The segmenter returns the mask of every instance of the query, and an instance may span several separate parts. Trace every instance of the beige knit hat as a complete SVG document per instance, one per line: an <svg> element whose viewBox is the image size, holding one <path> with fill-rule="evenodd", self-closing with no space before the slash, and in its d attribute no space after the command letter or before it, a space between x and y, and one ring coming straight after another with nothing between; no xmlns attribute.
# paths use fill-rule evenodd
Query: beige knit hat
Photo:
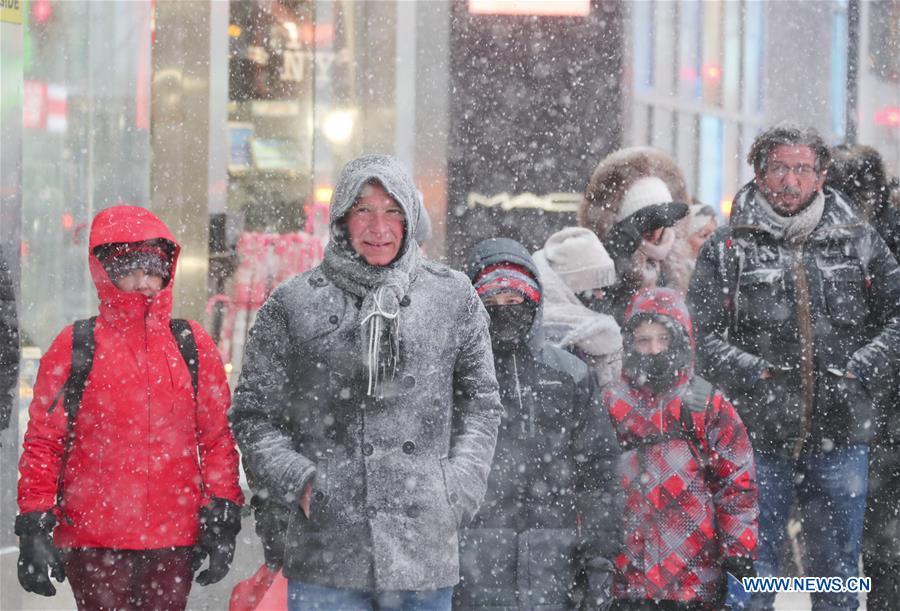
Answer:
<svg viewBox="0 0 900 611"><path fill-rule="evenodd" d="M648 176L638 179L626 192L616 216L616 222L623 220L643 208L654 205L674 202L670 192L664 181L654 176Z"/></svg>
<svg viewBox="0 0 900 611"><path fill-rule="evenodd" d="M544 248L544 254L551 268L565 283L575 293L601 288L614 284L616 280L614 264L597 236L591 230L581 227L567 227L549 237Z"/></svg>

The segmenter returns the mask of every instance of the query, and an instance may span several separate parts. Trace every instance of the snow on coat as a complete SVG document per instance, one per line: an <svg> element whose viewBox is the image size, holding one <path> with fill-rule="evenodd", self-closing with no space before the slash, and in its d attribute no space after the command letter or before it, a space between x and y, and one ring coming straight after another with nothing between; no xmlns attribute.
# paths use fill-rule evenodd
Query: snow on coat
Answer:
<svg viewBox="0 0 900 611"><path fill-rule="evenodd" d="M596 312L586 307L551 267L542 249L533 254L536 269L542 285L543 329L547 340L585 360L595 375L598 386L602 387L618 378L621 368L621 355L622 341L619 326L611 315Z"/></svg>
<svg viewBox="0 0 900 611"><path fill-rule="evenodd" d="M59 523L53 534L57 546L128 549L149 549L193 545L197 540L200 508L213 496L240 504L244 501L238 482L238 456L226 417L230 397L225 372L214 343L198 323L190 322L199 352L199 391L195 402L191 376L169 327L178 245L162 221L142 207L118 206L99 212L91 227L89 267L99 295L100 311L96 321L94 359L74 425L75 439L63 464L68 418L60 395L71 366L73 326L68 326L56 337L40 362L19 469L18 501L21 513L55 509L59 481L62 477L62 508L56 508ZM121 291L113 284L93 250L102 244L164 239L176 246L171 263L171 280L150 302L142 293Z"/></svg>
<svg viewBox="0 0 900 611"><path fill-rule="evenodd" d="M14 286L12 277L2 252L0 252L0 433L8 427L17 390L19 357L19 341L17 315Z"/></svg>
<svg viewBox="0 0 900 611"><path fill-rule="evenodd" d="M286 533L284 574L289 578L339 588L390 590L428 590L454 585L459 579L457 528L471 521L484 495L502 409L494 371L486 312L466 276L418 257L414 234L419 204L412 181L392 157L367 156L350 163L342 173L331 206L332 240L340 265L321 265L280 285L263 306L252 329L230 418L245 459L267 495L288 507L292 517ZM362 356L365 298L348 289L342 269L361 277L389 277L396 272L407 286L399 302L399 359L393 378L386 380L382 394L367 393L367 365ZM352 256L342 228L343 216L354 203L362 186L372 179L381 183L406 213L405 244L395 263L377 269ZM313 490L309 518L299 509L298 496L309 481Z"/></svg>
<svg viewBox="0 0 900 611"><path fill-rule="evenodd" d="M755 450L770 452L793 452L804 443L818 449L854 443L869 443L876 429L876 407L873 399L888 390L900 355L900 267L877 232L856 215L840 193L825 187L823 217L800 249L792 248L777 238L755 200L758 188L751 181L735 197L737 212L729 225L718 229L702 247L688 297L697 327L699 372L724 389L748 426ZM801 359L806 350L811 356L810 379L801 380ZM807 408L800 392L804 385L815 390ZM764 368L774 373L771 379L759 380ZM844 371L854 371L860 379L845 378ZM804 342L802 329L806 327L812 342ZM798 302L808 304L808 308L797 308Z"/></svg>
<svg viewBox="0 0 900 611"><path fill-rule="evenodd" d="M588 554L604 549L611 551L606 544L616 536L620 519L613 506L616 484L613 470L619 447L586 365L573 355L543 339L541 315L539 308L526 341L517 350L493 353L504 411L485 501L470 526L461 532L462 581L455 591L455 603L463 608L519 609L558 605L561 609L587 593L575 590L576 574L583 569L586 579L602 584L608 577L609 564L591 563ZM537 276L538 269L524 246L512 240L501 238L482 241L471 253L467 270L471 279L488 266L512 261ZM541 302L546 294L546 286L541 284Z"/></svg>
<svg viewBox="0 0 900 611"><path fill-rule="evenodd" d="M621 551L615 562L617 571L614 587L615 598L668 600L709 604L718 602L724 578L720 564L727 557L755 558L758 532L757 488L752 448L745 428L731 403L688 369L671 388L656 395L631 386L624 376L604 394L604 402L623 450L619 465L619 478L625 494L624 526ZM682 301L663 297L660 290L641 290L626 314L626 319L649 312L672 320L692 338L690 318ZM686 417L692 422L692 435L683 422Z"/></svg>

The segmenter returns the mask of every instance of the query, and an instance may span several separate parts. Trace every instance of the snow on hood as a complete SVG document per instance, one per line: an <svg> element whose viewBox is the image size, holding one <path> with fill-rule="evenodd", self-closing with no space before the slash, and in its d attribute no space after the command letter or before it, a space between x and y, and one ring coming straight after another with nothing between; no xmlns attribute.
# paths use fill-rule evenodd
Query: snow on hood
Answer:
<svg viewBox="0 0 900 611"><path fill-rule="evenodd" d="M398 204L402 209L406 219L403 244L397 258L401 257L424 229L427 222L422 201L407 169L393 156L372 154L362 156L347 163L341 173L332 196L330 208L330 238L341 242L346 241L345 232L342 221L356 201L364 185L373 180L377 181Z"/></svg>
<svg viewBox="0 0 900 611"><path fill-rule="evenodd" d="M97 214L92 222L89 241L89 267L101 304L101 313L113 311L118 314L133 311L143 314L147 307L167 316L171 312L172 293L180 247L171 232L161 219L148 210L137 206L121 205L108 208ZM149 304L142 294L121 291L111 280L102 264L94 254L96 248L105 244L140 242L162 238L172 244L173 254L171 259L169 280L157 296L153 298L153 303Z"/></svg>
<svg viewBox="0 0 900 611"><path fill-rule="evenodd" d="M657 288L643 288L635 294L625 312L623 329L630 328L632 319L638 316L650 314L654 317L664 317L676 323L685 333L689 339L692 355L695 348L691 317L684 301L680 293L670 288Z"/></svg>

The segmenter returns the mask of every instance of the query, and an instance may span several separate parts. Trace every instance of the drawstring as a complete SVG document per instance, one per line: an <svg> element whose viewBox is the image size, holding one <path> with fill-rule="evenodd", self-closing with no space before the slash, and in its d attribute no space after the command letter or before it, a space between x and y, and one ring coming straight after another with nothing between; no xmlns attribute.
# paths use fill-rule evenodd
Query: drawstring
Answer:
<svg viewBox="0 0 900 611"><path fill-rule="evenodd" d="M367 365L368 369L368 385L367 394L374 397L377 391L379 399L383 392L382 379L388 375L386 369L390 368L390 377L392 381L397 368L399 357L399 304L396 311L392 313L385 311L381 304L386 288L382 286L376 289L374 296L374 309L361 321L361 326L368 325ZM386 362L381 363L381 338L386 324L388 328L390 356Z"/></svg>

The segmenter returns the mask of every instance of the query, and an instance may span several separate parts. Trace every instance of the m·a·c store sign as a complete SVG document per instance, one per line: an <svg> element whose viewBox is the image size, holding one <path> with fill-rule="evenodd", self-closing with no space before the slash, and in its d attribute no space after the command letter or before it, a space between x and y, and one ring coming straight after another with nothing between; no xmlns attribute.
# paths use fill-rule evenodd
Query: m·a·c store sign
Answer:
<svg viewBox="0 0 900 611"><path fill-rule="evenodd" d="M22 16L24 0L0 0L0 22L4 22L18 24L22 24Z"/></svg>

